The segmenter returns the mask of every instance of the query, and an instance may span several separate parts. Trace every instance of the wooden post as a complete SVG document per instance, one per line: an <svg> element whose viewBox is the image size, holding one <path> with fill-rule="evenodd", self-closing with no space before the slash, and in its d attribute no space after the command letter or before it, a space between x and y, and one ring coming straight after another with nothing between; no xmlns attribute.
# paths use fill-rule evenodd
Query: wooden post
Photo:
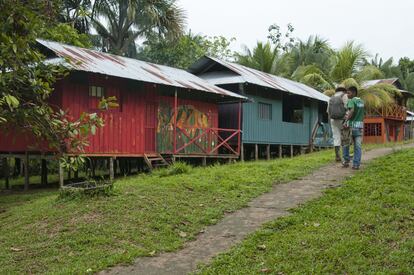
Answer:
<svg viewBox="0 0 414 275"><path fill-rule="evenodd" d="M283 149L282 145L279 145L279 158L282 158L283 156Z"/></svg>
<svg viewBox="0 0 414 275"><path fill-rule="evenodd" d="M29 188L29 154L26 150L24 162L24 179L24 190L28 190Z"/></svg>
<svg viewBox="0 0 414 275"><path fill-rule="evenodd" d="M303 146L300 146L300 149L299 154L302 155L303 153Z"/></svg>
<svg viewBox="0 0 414 275"><path fill-rule="evenodd" d="M242 162L244 162L244 147L243 143L241 143L241 147L240 156Z"/></svg>
<svg viewBox="0 0 414 275"><path fill-rule="evenodd" d="M96 170L96 165L97 163L95 159L91 159L91 166L92 172L91 170L92 174L92 177L95 177L96 176L96 172L95 168Z"/></svg>
<svg viewBox="0 0 414 275"><path fill-rule="evenodd" d="M9 165L8 160L7 158L3 158L4 171L5 183L5 187L6 189L10 189L9 180L9 173L10 173L9 169Z"/></svg>
<svg viewBox="0 0 414 275"><path fill-rule="evenodd" d="M110 179L111 183L114 179L114 158L112 157L110 157L109 160Z"/></svg>
<svg viewBox="0 0 414 275"><path fill-rule="evenodd" d="M266 147L266 154L267 160L270 160L271 159L270 152L270 145L269 143Z"/></svg>
<svg viewBox="0 0 414 275"><path fill-rule="evenodd" d="M257 161L259 158L259 153L258 144L255 144L255 160Z"/></svg>
<svg viewBox="0 0 414 275"><path fill-rule="evenodd" d="M241 133L241 123L242 107L242 103L240 99L239 103L238 114L238 145L238 150L244 151L243 150L243 146L241 138L242 138ZM244 161L244 157L243 155L243 159Z"/></svg>
<svg viewBox="0 0 414 275"><path fill-rule="evenodd" d="M42 159L41 162L41 183L42 185L46 185L48 182L48 176L47 163L46 159Z"/></svg>
<svg viewBox="0 0 414 275"><path fill-rule="evenodd" d="M24 177L24 168L25 170L24 165L24 158L21 158L20 161L20 176Z"/></svg>
<svg viewBox="0 0 414 275"><path fill-rule="evenodd" d="M59 186L61 189L64 185L64 172L62 164L62 162L63 161L59 160Z"/></svg>
<svg viewBox="0 0 414 275"><path fill-rule="evenodd" d="M290 157L293 157L294 155L293 145L290 145Z"/></svg>
<svg viewBox="0 0 414 275"><path fill-rule="evenodd" d="M177 132L177 123L178 107L177 90L178 89L175 89L174 100L174 120L173 137L173 154L176 154L177 144L176 136Z"/></svg>
<svg viewBox="0 0 414 275"><path fill-rule="evenodd" d="M207 164L206 158L207 159L206 157L202 157L202 166L206 166Z"/></svg>

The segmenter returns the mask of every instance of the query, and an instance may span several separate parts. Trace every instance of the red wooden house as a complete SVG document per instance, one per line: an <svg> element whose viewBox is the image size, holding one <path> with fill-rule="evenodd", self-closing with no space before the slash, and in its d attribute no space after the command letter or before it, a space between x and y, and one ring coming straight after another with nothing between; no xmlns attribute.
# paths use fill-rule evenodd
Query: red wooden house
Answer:
<svg viewBox="0 0 414 275"><path fill-rule="evenodd" d="M364 143L378 143L395 142L404 140L404 128L407 112L406 114L407 99L414 96L412 92L402 90L402 86L397 77L389 79L382 79L366 81L362 86L367 87L380 83L385 83L393 85L400 90L402 94L402 98L396 99L396 103L386 107L367 113L364 122Z"/></svg>
<svg viewBox="0 0 414 275"><path fill-rule="evenodd" d="M218 104L222 102L241 102L245 97L217 87L183 70L153 64L137 60L48 41L38 40L39 47L50 62L63 62L70 70L70 75L57 82L50 102L69 111L71 116L78 117L83 112L98 112L97 105L101 97L116 96L119 108L99 113L105 120L105 126L97 131L96 135L90 136L90 144L82 154L95 157L144 157L151 166L151 158L158 159L165 153L175 157L216 157L237 158L240 150L239 142L236 146L227 143L230 138L240 140L240 129L218 129ZM27 152L31 154L48 154L47 146L32 147L36 144L29 134L18 130L0 134L0 154L23 154ZM80 152L67 152L72 155Z"/></svg>

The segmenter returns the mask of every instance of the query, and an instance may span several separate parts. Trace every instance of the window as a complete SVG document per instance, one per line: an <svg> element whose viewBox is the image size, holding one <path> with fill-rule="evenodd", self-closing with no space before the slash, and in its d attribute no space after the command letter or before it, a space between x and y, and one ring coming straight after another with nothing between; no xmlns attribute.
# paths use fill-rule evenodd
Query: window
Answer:
<svg viewBox="0 0 414 275"><path fill-rule="evenodd" d="M299 96L294 95L290 95L284 94L282 99L283 111L282 119L284 122L297 123L303 123L303 98Z"/></svg>
<svg viewBox="0 0 414 275"><path fill-rule="evenodd" d="M381 123L366 123L364 126L364 136L381 136L382 134L382 127Z"/></svg>
<svg viewBox="0 0 414 275"><path fill-rule="evenodd" d="M101 99L101 98L105 96L103 87L95 86L89 86L89 108L92 109L99 109L99 103Z"/></svg>
<svg viewBox="0 0 414 275"><path fill-rule="evenodd" d="M258 105L259 118L262 119L267 120L271 120L272 118L272 105L270 104L263 103L259 102Z"/></svg>

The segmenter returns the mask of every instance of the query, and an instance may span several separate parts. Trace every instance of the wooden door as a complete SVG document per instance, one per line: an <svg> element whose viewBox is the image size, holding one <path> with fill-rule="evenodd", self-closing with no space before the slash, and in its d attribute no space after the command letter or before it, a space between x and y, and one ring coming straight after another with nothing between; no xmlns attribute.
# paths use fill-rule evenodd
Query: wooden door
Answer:
<svg viewBox="0 0 414 275"><path fill-rule="evenodd" d="M151 153L156 152L156 138L157 116L157 104L153 102L151 102L146 104L145 111L145 126L144 124L145 132L145 152L147 153Z"/></svg>

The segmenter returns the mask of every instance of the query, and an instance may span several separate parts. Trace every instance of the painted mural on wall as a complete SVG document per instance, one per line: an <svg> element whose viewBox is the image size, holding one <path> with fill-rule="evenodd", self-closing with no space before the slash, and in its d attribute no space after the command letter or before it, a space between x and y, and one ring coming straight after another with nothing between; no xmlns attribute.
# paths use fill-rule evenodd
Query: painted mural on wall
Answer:
<svg viewBox="0 0 414 275"><path fill-rule="evenodd" d="M333 146L333 138L331 128L329 123L324 123L322 122L320 123L315 136L314 145L317 146L324 147Z"/></svg>
<svg viewBox="0 0 414 275"><path fill-rule="evenodd" d="M202 134L205 129L211 127L208 114L202 112L192 105L178 105L177 124L177 150L194 138ZM172 152L173 148L174 128L174 109L167 103L160 103L158 110L157 144L158 150L161 152ZM209 141L208 134L197 140L197 144L204 148L208 148L210 141L212 146L216 145L216 140ZM201 153L202 151L197 145L191 144L179 153Z"/></svg>

